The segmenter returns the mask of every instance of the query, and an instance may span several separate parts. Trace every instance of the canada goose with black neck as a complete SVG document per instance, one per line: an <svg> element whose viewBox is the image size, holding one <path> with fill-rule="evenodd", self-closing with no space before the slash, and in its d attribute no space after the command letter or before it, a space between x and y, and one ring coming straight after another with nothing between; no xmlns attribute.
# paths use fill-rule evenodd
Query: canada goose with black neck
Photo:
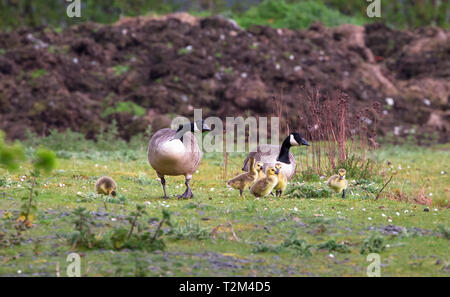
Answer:
<svg viewBox="0 0 450 297"><path fill-rule="evenodd" d="M248 171L249 162L249 158L253 158L257 161L263 162L265 168L274 167L276 163L281 163L281 174L289 181L295 173L296 167L296 162L294 157L290 150L291 146L297 146L304 145L309 146L310 144L305 140L301 134L297 132L293 132L288 135L284 140L281 146L277 145L262 144L257 147L255 152L250 152L244 162L243 170Z"/></svg>
<svg viewBox="0 0 450 297"><path fill-rule="evenodd" d="M166 186L165 175L173 176L184 175L185 177L186 191L177 198L191 198L194 196L189 184L193 174L199 166L202 158L202 152L193 133L197 131L205 132L211 130L206 123L203 121L192 122L184 125L180 125L177 130L166 128L160 130L155 133L149 141L148 152L148 159L151 167L155 169L158 176L160 178L164 193L164 198L168 198L166 191Z"/></svg>

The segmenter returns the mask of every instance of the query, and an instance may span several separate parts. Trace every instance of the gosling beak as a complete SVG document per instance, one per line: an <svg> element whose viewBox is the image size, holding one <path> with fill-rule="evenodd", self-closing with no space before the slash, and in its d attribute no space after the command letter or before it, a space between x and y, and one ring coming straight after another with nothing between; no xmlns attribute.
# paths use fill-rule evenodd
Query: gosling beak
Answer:
<svg viewBox="0 0 450 297"><path fill-rule="evenodd" d="M307 142L309 141L307 141L303 138L301 138L301 144L304 145L309 146L311 145Z"/></svg>
<svg viewBox="0 0 450 297"><path fill-rule="evenodd" d="M279 174L280 169L278 167L275 171L276 174Z"/></svg>
<svg viewBox="0 0 450 297"><path fill-rule="evenodd" d="M339 179L342 180L343 180L343 176L339 176Z"/></svg>
<svg viewBox="0 0 450 297"><path fill-rule="evenodd" d="M261 166L261 170L265 170L264 166Z"/></svg>
<svg viewBox="0 0 450 297"><path fill-rule="evenodd" d="M112 191L111 194L112 196L116 196L116 191Z"/></svg>

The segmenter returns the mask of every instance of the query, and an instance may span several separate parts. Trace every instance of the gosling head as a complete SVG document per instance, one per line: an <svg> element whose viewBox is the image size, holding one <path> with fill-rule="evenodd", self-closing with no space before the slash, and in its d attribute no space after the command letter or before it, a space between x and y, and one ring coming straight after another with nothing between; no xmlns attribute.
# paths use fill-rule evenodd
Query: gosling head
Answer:
<svg viewBox="0 0 450 297"><path fill-rule="evenodd" d="M346 171L345 169L339 169L338 172L339 179L341 180L345 179Z"/></svg>
<svg viewBox="0 0 450 297"><path fill-rule="evenodd" d="M310 144L303 138L302 134L297 132L292 132L294 133L291 133L289 137L290 137L290 143L292 146L296 146L303 145L310 146Z"/></svg>
<svg viewBox="0 0 450 297"><path fill-rule="evenodd" d="M277 173L275 168L272 167L268 169L266 173L268 175L266 176L276 175Z"/></svg>
<svg viewBox="0 0 450 297"><path fill-rule="evenodd" d="M259 172L259 171L264 170L264 165L261 161L257 161L255 165L255 169Z"/></svg>
<svg viewBox="0 0 450 297"><path fill-rule="evenodd" d="M281 170L282 166L281 163L277 163L275 165L275 169L277 175Z"/></svg>

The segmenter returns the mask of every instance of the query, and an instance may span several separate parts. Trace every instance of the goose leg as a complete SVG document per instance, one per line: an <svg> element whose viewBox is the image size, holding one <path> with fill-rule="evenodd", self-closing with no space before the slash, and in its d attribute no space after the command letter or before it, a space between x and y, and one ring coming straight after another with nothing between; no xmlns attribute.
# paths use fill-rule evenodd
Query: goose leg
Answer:
<svg viewBox="0 0 450 297"><path fill-rule="evenodd" d="M184 199L193 198L194 196L191 189L189 184L192 177L191 175L186 175L186 183L185 181L186 186L186 190L183 194L178 196L179 199Z"/></svg>
<svg viewBox="0 0 450 297"><path fill-rule="evenodd" d="M343 191L342 198L346 198L346 190L344 189Z"/></svg>
<svg viewBox="0 0 450 297"><path fill-rule="evenodd" d="M160 178L163 189L164 195L164 199L168 199L169 197L167 196L166 189L166 181L164 177L164 175L159 174L158 172L157 174L159 178Z"/></svg>

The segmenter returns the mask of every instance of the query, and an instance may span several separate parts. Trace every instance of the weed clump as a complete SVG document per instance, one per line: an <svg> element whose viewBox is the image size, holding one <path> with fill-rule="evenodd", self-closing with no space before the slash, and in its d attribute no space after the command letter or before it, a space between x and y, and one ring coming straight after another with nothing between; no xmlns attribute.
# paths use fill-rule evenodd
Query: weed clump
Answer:
<svg viewBox="0 0 450 297"><path fill-rule="evenodd" d="M369 236L369 237L365 239L362 245L360 252L360 254L373 253L380 253L385 249L386 245L384 238L380 235L375 233Z"/></svg>
<svg viewBox="0 0 450 297"><path fill-rule="evenodd" d="M303 185L295 185L291 187L286 191L286 195L297 198L329 198L331 197L333 193L330 189L322 187L318 188L316 188L311 185L301 184Z"/></svg>

